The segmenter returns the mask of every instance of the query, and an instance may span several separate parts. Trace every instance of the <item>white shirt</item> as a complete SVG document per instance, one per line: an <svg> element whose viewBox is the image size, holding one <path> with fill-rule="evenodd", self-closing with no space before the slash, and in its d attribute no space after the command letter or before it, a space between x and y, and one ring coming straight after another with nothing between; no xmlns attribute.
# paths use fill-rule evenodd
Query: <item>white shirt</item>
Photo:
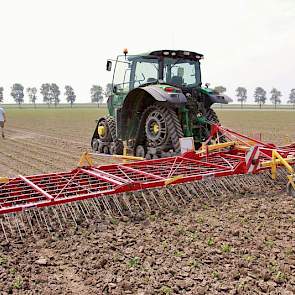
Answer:
<svg viewBox="0 0 295 295"><path fill-rule="evenodd" d="M4 117L5 111L1 106L0 108L0 121L4 122Z"/></svg>

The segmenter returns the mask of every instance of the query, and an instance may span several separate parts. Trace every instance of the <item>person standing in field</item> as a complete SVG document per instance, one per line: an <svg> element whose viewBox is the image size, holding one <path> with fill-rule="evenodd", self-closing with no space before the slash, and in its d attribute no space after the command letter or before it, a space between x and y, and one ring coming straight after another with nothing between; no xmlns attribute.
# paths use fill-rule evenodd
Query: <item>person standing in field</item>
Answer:
<svg viewBox="0 0 295 295"><path fill-rule="evenodd" d="M2 138L5 138L4 131L4 127L6 120L6 114L4 108L0 107L0 125L2 133Z"/></svg>

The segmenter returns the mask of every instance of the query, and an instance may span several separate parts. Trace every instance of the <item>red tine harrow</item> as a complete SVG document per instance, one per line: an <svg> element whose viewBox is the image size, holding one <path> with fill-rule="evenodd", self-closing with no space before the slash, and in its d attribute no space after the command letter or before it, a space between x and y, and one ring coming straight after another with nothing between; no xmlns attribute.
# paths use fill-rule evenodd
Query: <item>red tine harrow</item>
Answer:
<svg viewBox="0 0 295 295"><path fill-rule="evenodd" d="M198 152L191 151L178 156L153 160L146 160L98 166L92 164L89 154L85 154L82 160L86 160L87 165L82 166L67 172L28 176L18 176L0 185L0 226L6 241L13 233L18 233L21 238L27 234L34 235L38 229L45 225L48 231L52 231L55 227L64 228L68 219L72 220L75 226L79 224L82 216L87 220L94 214L102 219L106 215L112 216L135 215L140 211L152 211L154 207L172 206L189 201L197 202L198 196L220 195L224 192L232 193L258 186L272 183L272 178L288 176L288 192L294 195L295 190L293 165L295 164L295 144L281 147L276 147L248 137L218 125L213 125L211 136ZM215 144L207 144L212 138L217 136L219 141ZM277 166L286 168L277 170Z"/></svg>

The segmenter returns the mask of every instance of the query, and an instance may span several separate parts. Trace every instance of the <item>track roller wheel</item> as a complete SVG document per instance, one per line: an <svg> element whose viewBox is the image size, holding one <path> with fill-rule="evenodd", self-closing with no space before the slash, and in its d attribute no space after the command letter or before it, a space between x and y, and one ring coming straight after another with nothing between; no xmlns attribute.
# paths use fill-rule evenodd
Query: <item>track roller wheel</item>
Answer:
<svg viewBox="0 0 295 295"><path fill-rule="evenodd" d="M144 146L142 145L138 145L135 150L135 155L136 157L140 157L144 158L146 154L146 150Z"/></svg>
<svg viewBox="0 0 295 295"><path fill-rule="evenodd" d="M113 155L122 155L123 153L124 146L122 141L117 139L115 140L117 141L112 142L110 146L110 153Z"/></svg>

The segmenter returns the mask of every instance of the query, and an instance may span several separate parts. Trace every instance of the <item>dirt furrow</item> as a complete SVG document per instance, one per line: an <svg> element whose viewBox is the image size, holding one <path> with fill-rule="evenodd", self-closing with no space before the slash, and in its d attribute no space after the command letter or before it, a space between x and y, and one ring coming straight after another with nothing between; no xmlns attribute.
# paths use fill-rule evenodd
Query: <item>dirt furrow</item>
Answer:
<svg viewBox="0 0 295 295"><path fill-rule="evenodd" d="M54 134L55 135L48 135L48 132L45 133L47 134L36 132L29 130L17 128L13 128L9 127L8 129L7 127L8 134L13 135L17 137L25 136L38 137L43 137L57 140L59 142L63 142L72 144L77 145L81 145L81 142L72 140L73 139L65 138L65 133L60 133L59 135L56 131ZM82 139L81 137L82 142L88 140L89 142L89 138L84 137L86 138Z"/></svg>
<svg viewBox="0 0 295 295"><path fill-rule="evenodd" d="M21 141L13 139L11 139L10 142L13 142L13 146L23 147L27 150L29 150L32 154L32 152L42 155L40 156L48 155L48 154L55 159L59 160L62 159L66 159L70 158L76 160L77 162L78 158L72 155L73 154L66 153L55 148L55 146L51 144L51 148L47 147L44 147L42 142L36 143L27 140L25 141ZM54 146L54 153L52 148Z"/></svg>

